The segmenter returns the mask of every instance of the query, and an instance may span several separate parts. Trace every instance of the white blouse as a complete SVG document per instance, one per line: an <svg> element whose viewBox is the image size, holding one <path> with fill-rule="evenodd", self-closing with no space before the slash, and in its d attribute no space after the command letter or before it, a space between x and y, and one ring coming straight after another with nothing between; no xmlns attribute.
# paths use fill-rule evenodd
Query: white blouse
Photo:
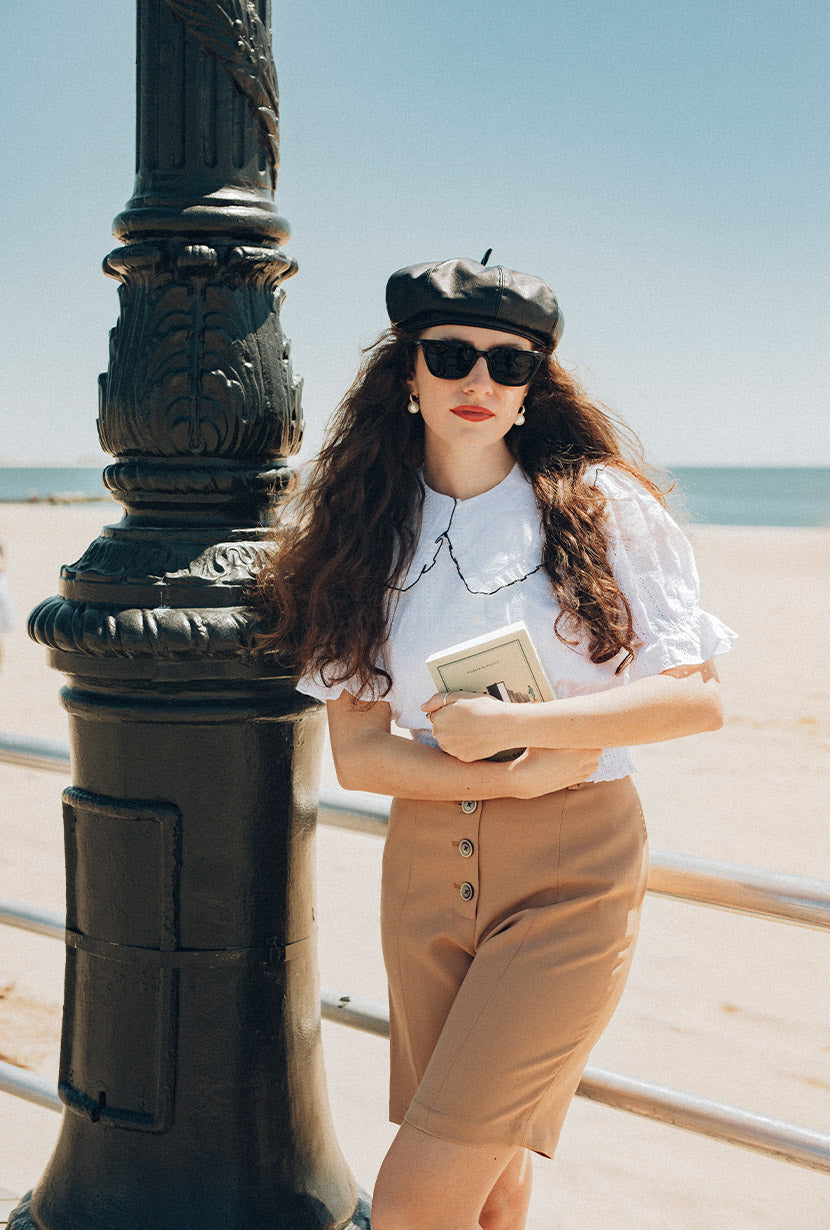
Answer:
<svg viewBox="0 0 830 1230"><path fill-rule="evenodd" d="M541 563L542 537L539 509L530 483L518 463L503 481L489 491L463 501L426 489L419 542L406 576L402 579L381 666L393 677L392 690L383 698L390 704L394 721L419 741L435 746L429 722L419 706L436 691L425 661L433 653L523 619L558 698L602 691L679 665L699 663L728 650L737 635L716 618L700 609L698 576L690 544L673 519L639 482L623 471L606 465L588 472L587 480L605 495L608 558L614 577L630 606L638 647L634 662L618 676L615 672L625 654L598 665L589 660L584 633L574 647L563 643L553 630L560 608L551 591L550 580ZM634 768L627 748L604 749L593 781L624 777ZM375 697L346 683L327 688L313 672L300 679L297 689L320 700L335 700L346 690L367 700Z"/></svg>

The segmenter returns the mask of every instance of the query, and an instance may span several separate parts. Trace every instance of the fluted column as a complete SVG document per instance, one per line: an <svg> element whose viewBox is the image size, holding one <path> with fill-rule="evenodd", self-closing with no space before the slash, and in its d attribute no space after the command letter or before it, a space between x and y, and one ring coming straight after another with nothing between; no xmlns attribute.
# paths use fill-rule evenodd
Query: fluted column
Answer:
<svg viewBox="0 0 830 1230"><path fill-rule="evenodd" d="M119 281L120 317L111 335L109 369L100 382L99 439L114 459L103 478L125 510L61 576L60 592L33 611L29 629L68 681L61 695L69 715L74 779L63 800L67 872L67 964L59 1086L66 1108L55 1153L34 1192L11 1217L14 1230L133 1230L368 1227L368 1215L332 1133L322 1065L314 925L313 842L322 717L318 707L296 693L289 670L257 652L245 591L263 551L302 431L299 392L278 318L283 282L296 268L279 247L289 235L274 206L278 156L276 83L267 0L138 0L137 176L133 195L114 227L123 245L105 259L104 270Z"/></svg>

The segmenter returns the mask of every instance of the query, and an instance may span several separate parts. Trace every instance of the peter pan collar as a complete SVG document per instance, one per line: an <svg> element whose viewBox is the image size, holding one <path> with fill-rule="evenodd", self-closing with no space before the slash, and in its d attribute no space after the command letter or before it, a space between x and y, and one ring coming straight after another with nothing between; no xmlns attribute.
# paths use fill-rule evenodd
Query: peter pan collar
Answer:
<svg viewBox="0 0 830 1230"><path fill-rule="evenodd" d="M490 490L466 500L460 500L436 492L424 484L424 500L420 535L413 559L399 588L402 593L411 588L435 566L442 551L448 552L462 582L471 593L487 595L523 580L540 569L543 545L540 516L532 486L516 463L505 479Z"/></svg>

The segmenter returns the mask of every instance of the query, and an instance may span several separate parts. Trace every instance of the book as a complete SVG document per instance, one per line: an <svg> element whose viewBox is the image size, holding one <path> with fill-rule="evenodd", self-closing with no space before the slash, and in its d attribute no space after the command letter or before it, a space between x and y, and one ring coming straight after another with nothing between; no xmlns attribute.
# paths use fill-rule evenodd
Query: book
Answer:
<svg viewBox="0 0 830 1230"><path fill-rule="evenodd" d="M555 695L524 622L519 621L479 637L458 644L429 656L426 662L438 692L467 691L489 694L500 700L522 703L555 700Z"/></svg>
<svg viewBox="0 0 830 1230"><path fill-rule="evenodd" d="M438 692L465 691L490 695L500 700L513 703L535 703L555 700L555 695L524 622L520 621L500 628L491 633L463 642L429 656L426 662ZM509 759L520 755L523 749L509 749L489 759Z"/></svg>

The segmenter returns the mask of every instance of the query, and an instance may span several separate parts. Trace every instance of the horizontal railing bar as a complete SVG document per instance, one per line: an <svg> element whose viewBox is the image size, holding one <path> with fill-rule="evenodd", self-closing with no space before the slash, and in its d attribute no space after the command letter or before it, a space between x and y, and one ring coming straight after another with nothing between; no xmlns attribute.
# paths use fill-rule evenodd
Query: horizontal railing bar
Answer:
<svg viewBox="0 0 830 1230"><path fill-rule="evenodd" d="M588 1066L577 1091L579 1095L606 1105L745 1148L804 1167L830 1173L830 1135L676 1090L602 1069Z"/></svg>
<svg viewBox="0 0 830 1230"><path fill-rule="evenodd" d="M830 1136L779 1120L588 1065L577 1091L579 1096L616 1108L808 1168L830 1173ZM388 1014L383 1005L323 988L321 995L322 1015L327 1019L388 1038L389 1027ZM0 1090L53 1110L63 1109L56 1086L45 1078L27 1072L0 1060Z"/></svg>
<svg viewBox="0 0 830 1230"><path fill-rule="evenodd" d="M20 736L0 730L0 761L17 764L32 768L52 770L64 773L70 771L70 752L68 743L60 741L28 736Z"/></svg>
<svg viewBox="0 0 830 1230"><path fill-rule="evenodd" d="M0 1092L4 1092L51 1110L62 1111L63 1105L58 1095L56 1084L43 1077L25 1071L5 1061L0 1061Z"/></svg>
<svg viewBox="0 0 830 1230"><path fill-rule="evenodd" d="M387 831L390 803L389 797L366 793L347 791L337 788L322 788L318 792L318 819L321 824L380 837L385 837Z"/></svg>
<svg viewBox="0 0 830 1230"><path fill-rule="evenodd" d="M765 918L822 929L830 929L830 882L711 860L706 860L661 850L651 851L648 891L653 894Z"/></svg>
<svg viewBox="0 0 830 1230"><path fill-rule="evenodd" d="M327 987L321 987L321 1010L323 1018L333 1022L343 1024L361 1031L373 1033L385 1038L389 1038L389 1015L385 1005L376 1002L349 995L341 995Z"/></svg>
<svg viewBox="0 0 830 1230"><path fill-rule="evenodd" d="M34 908L0 897L0 925L7 925L31 932L62 940L65 938L65 915L56 912Z"/></svg>

